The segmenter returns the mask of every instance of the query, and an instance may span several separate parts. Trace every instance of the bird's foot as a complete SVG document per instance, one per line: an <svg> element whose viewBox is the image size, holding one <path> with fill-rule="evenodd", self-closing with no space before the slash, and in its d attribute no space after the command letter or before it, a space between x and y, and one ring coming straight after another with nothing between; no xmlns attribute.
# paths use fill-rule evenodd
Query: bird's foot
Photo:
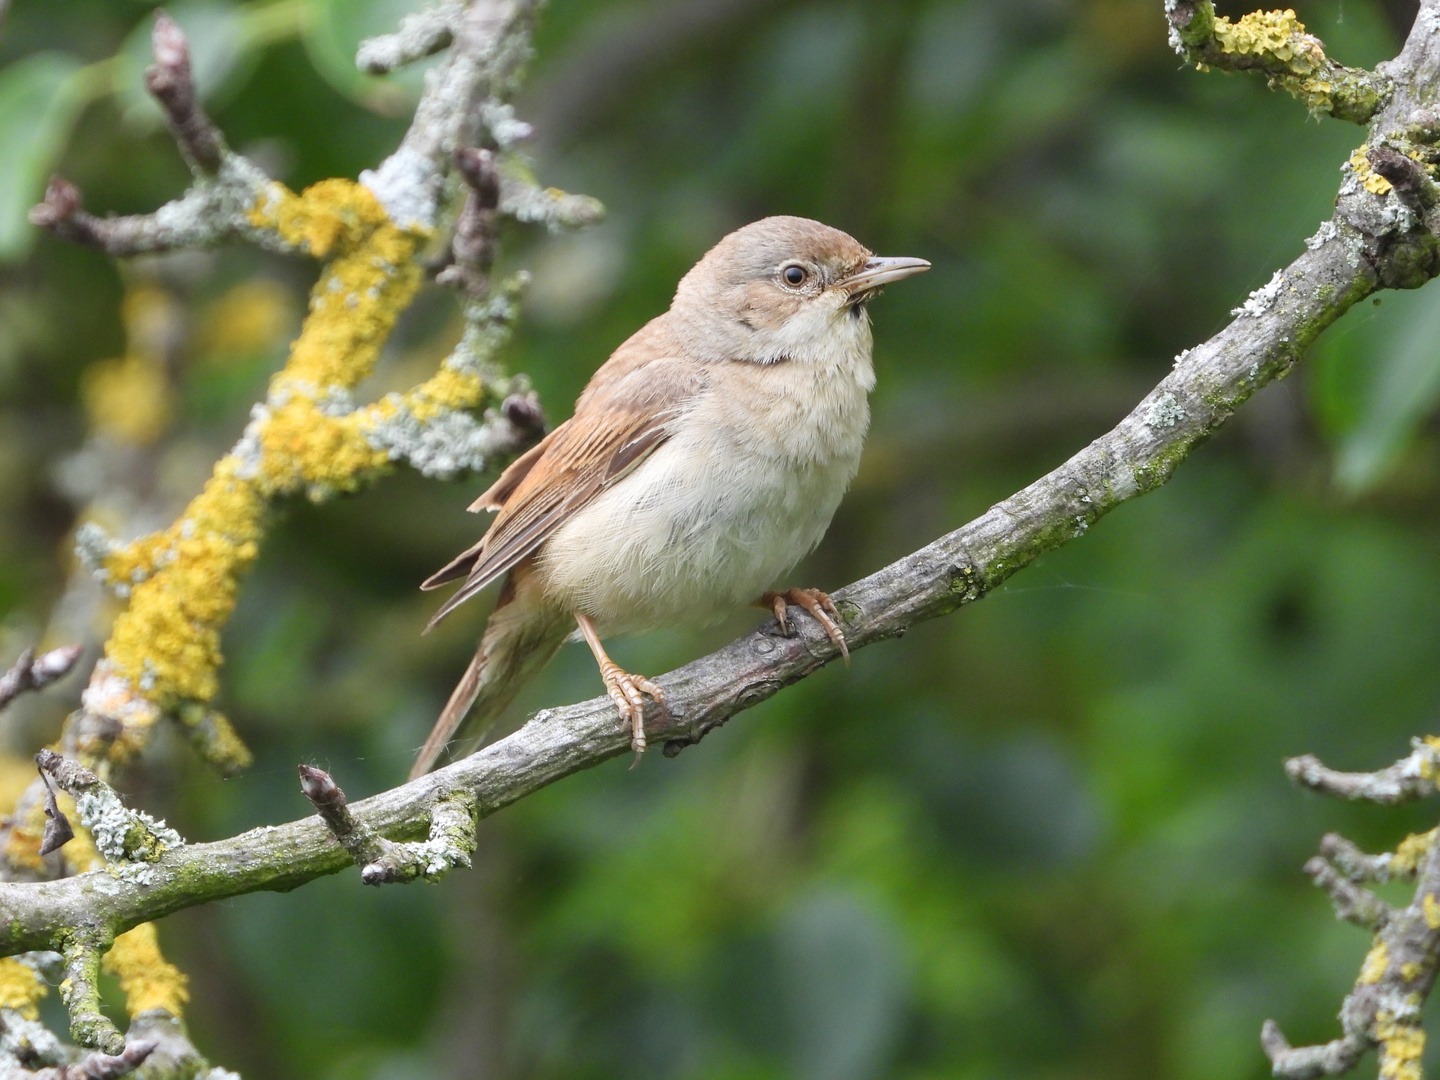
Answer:
<svg viewBox="0 0 1440 1080"><path fill-rule="evenodd" d="M810 588L792 588L787 590L766 592L761 597L761 604L771 608L782 632L788 637L790 633L787 608L790 603L803 609L821 625L830 641L838 648L846 664L849 664L848 646L840 622L840 615L830 596L821 590Z"/></svg>
<svg viewBox="0 0 1440 1080"><path fill-rule="evenodd" d="M617 706L621 718L631 729L631 745L636 755L632 768L637 764L647 745L644 727L644 701L640 694L646 694L653 698L659 708L662 719L668 716L663 689L647 678L627 673L608 657L592 619L583 613L575 612L575 619L598 664L607 692Z"/></svg>
<svg viewBox="0 0 1440 1080"><path fill-rule="evenodd" d="M658 704L662 717L666 714L664 690L658 685L645 677L626 672L607 658L598 665L608 693L617 706L621 719L629 725L631 732L631 745L637 757L645 751L647 744L644 726L644 701L640 694L647 694Z"/></svg>

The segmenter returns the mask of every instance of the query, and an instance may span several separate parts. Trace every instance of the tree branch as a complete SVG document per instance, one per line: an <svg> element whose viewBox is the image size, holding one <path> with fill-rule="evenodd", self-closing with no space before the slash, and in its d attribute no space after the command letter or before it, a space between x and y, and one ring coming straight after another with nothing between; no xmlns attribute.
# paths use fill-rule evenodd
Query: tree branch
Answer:
<svg viewBox="0 0 1440 1080"><path fill-rule="evenodd" d="M1357 123L1367 123L1386 101L1394 87L1390 78L1381 74L1341 65L1327 57L1322 41L1307 32L1293 11L1257 11L1246 15L1236 23L1215 14L1211 0L1166 0L1166 13L1170 28L1170 43L1181 57L1201 68L1214 67L1229 71L1254 71L1265 75L1272 86L1280 86L1304 102L1312 113L1324 113Z"/></svg>
<svg viewBox="0 0 1440 1080"><path fill-rule="evenodd" d="M1335 833L1323 837L1320 854L1305 864L1305 872L1330 895L1338 917L1373 932L1373 944L1340 1011L1344 1037L1320 1046L1292 1048L1274 1020L1265 1021L1260 1039L1277 1078L1303 1080L1346 1072L1371 1048L1379 1048L1381 1077L1418 1078L1424 1039L1420 1014L1440 968L1440 847L1436 841L1440 829L1405 838L1392 853L1372 857ZM1327 769L1311 756L1286 762L1287 773L1298 783L1340 798L1363 799L1389 806L1405 798L1435 794L1433 740L1416 740L1416 752L1387 768L1371 774L1341 774ZM1412 902L1403 908L1393 908L1353 882L1360 880L1393 880L1416 880ZM1409 777L1424 772L1424 786L1406 786Z"/></svg>
<svg viewBox="0 0 1440 1080"><path fill-rule="evenodd" d="M1393 805L1435 794L1437 773L1440 773L1440 739L1413 739L1413 752L1390 767L1370 773L1343 773L1328 768L1312 755L1304 755L1287 760L1285 764L1287 775L1296 783L1321 793L1351 800L1362 800Z"/></svg>
<svg viewBox="0 0 1440 1080"><path fill-rule="evenodd" d="M32 649L25 649L9 670L0 675L0 711L22 693L41 689L60 679L72 669L83 653L83 645L70 645L51 650L37 657Z"/></svg>

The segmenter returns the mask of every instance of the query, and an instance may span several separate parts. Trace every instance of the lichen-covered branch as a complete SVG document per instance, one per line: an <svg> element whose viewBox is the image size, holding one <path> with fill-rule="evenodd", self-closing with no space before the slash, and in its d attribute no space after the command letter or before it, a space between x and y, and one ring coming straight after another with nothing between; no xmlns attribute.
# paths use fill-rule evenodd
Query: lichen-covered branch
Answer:
<svg viewBox="0 0 1440 1080"><path fill-rule="evenodd" d="M121 257L241 239L274 251L311 256L324 264L299 336L237 444L172 526L122 545L91 524L76 534L80 557L124 605L56 752L42 752L40 764L71 797L83 827L72 834L62 798L38 780L0 826L0 872L10 880L92 871L100 892L152 887L154 860L184 845L178 834L125 806L104 779L141 749L162 716L175 720L207 761L224 774L247 766L250 754L227 719L210 705L218 688L221 630L233 609L241 578L257 556L272 505L298 493L316 499L359 488L401 461L442 479L508 458L543 434L543 415L524 377L506 378L494 362L513 325L522 278L494 285L489 276L503 200L499 171L490 152L465 149L480 144L507 151L513 173L529 176L510 147L530 133L507 104L528 51L535 4L468 0L407 21L389 43L371 44L397 63L449 46L433 72L402 148L358 182L336 178L294 194L233 152L199 106L184 35L163 12L156 20L148 83L195 178L185 195L150 215L104 219L85 212L78 188L57 177L31 217L58 235ZM458 160L469 182L470 206L448 247L463 275L466 333L435 375L407 391L358 407L350 392L370 372L396 320L419 288L448 193L444 180ZM129 1011L178 1017L187 995L184 976L161 956L152 926L78 916L56 940L69 974L62 987L75 1039L113 1051L124 1043L97 1007L94 976L101 961L125 991ZM368 845L364 877L375 882L437 876L451 865L467 864L475 817L467 810L468 832L455 810L463 798L436 801L430 840L412 846L378 838ZM524 180L510 185L540 209L525 214L552 227L598 217L598 203L576 196L530 194ZM24 965L9 972L17 1002L29 1008L40 985ZM188 1075L204 1064L192 1051L162 1073L163 1045L148 1072Z"/></svg>
<svg viewBox="0 0 1440 1080"><path fill-rule="evenodd" d="M436 881L455 866L469 867L476 841L476 817L473 797L463 790L442 795L429 809L429 837L423 842L398 843L379 836L352 816L344 793L325 770L303 764L299 766L302 792L315 808L317 814L336 841L361 868L362 883L372 885L408 882L420 877Z"/></svg>
<svg viewBox="0 0 1440 1080"><path fill-rule="evenodd" d="M112 863L153 863L167 851L184 843L179 834L142 811L134 811L126 808L117 793L87 768L44 748L35 756L38 766L55 779L56 784L74 798L76 809L98 852Z"/></svg>
<svg viewBox="0 0 1440 1080"><path fill-rule="evenodd" d="M296 253L300 247L254 220L253 209L270 199L271 183L259 167L228 149L220 132L199 105L191 69L188 44L180 28L163 11L157 14L152 36L154 63L146 72L146 86L157 101L196 181L182 197L148 215L99 218L83 210L80 190L62 177L53 177L42 200L28 215L34 224L68 240L90 246L117 257L212 246L240 238L280 253Z"/></svg>
<svg viewBox="0 0 1440 1080"><path fill-rule="evenodd" d="M449 46L464 12L464 4L458 0L446 0L438 5L403 17L397 32L365 40L357 51L357 67L370 74L381 75L434 54Z"/></svg>
<svg viewBox="0 0 1440 1080"><path fill-rule="evenodd" d="M1166 0L1165 9L1170 28L1170 44L1181 57L1201 68L1213 67L1229 71L1254 71L1265 75L1272 86L1281 87L1303 101L1311 112L1363 124L1371 120L1390 95L1394 84L1385 75L1339 64L1327 56L1322 41L1306 31L1293 10L1255 11L1232 23L1228 18L1216 15L1211 0Z"/></svg>
<svg viewBox="0 0 1440 1080"><path fill-rule="evenodd" d="M114 1024L101 1010L98 982L102 952L109 944L102 933L83 927L71 930L61 945L65 976L60 985L60 994L69 1013L71 1037L81 1046L92 1047L111 1055L123 1053L126 1041Z"/></svg>
<svg viewBox="0 0 1440 1080"><path fill-rule="evenodd" d="M100 220L82 213L77 190L58 180L35 214L53 228L122 254L241 236L325 261L302 332L235 449L217 464L210 482L170 528L121 546L90 524L77 536L81 557L125 604L61 748L96 767L124 762L142 745L158 716L176 718L208 761L225 774L245 766L249 754L224 716L209 706L218 686L219 634L233 607L240 578L256 557L270 504L300 492L314 499L357 488L401 460L437 478L486 467L539 437L538 410L524 380L503 378L493 361L514 320L520 280L492 289L486 273L493 256L499 189L492 161L482 172L478 211L463 215L456 264L467 267L466 333L435 376L408 391L357 409L349 390L369 373L395 320L415 293L423 273L419 254L439 210L440 179L456 155L468 165L478 151L454 150L480 114L501 117L527 49L533 5L477 1L444 9L457 30L449 54L434 73L402 149L362 183L332 179L295 195L231 153L195 101L184 35L162 14L155 29L156 62L148 79L197 175L196 184L175 204L145 218ZM39 827L39 789L23 802L8 840ZM488 401L497 405L479 419L471 412Z"/></svg>
<svg viewBox="0 0 1440 1080"><path fill-rule="evenodd" d="M1347 773L1331 770L1312 755L1303 755L1286 761L1286 772L1294 782L1321 793L1351 800L1361 800L1393 805L1435 794L1436 776L1440 776L1440 738L1414 739L1412 753L1389 767L1370 773Z"/></svg>
<svg viewBox="0 0 1440 1080"><path fill-rule="evenodd" d="M1440 968L1440 852L1436 829L1404 839L1392 854L1368 855L1344 838L1331 834L1322 839L1320 854L1305 865L1305 872L1330 894L1338 916L1373 932L1373 942L1352 990L1339 1011L1344 1036L1326 1045L1292 1048L1273 1019L1264 1025L1261 1041L1277 1077L1300 1080L1348 1071L1368 1049L1380 1049L1380 1076L1397 1080L1418 1080L1425 1039L1420 1014ZM1333 796L1391 805L1399 801L1438 793L1433 753L1440 740L1416 740L1415 752L1391 766L1370 774L1349 774L1330 771L1311 756L1286 761L1286 772L1298 783ZM1392 907L1358 882L1415 879L1413 898L1405 908Z"/></svg>

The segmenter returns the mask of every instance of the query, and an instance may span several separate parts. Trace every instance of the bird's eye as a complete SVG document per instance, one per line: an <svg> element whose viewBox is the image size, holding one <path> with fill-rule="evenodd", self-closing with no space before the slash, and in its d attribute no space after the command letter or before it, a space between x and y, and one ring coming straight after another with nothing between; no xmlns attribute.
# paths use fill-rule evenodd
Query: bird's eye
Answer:
<svg viewBox="0 0 1440 1080"><path fill-rule="evenodd" d="M785 282L792 287L799 287L808 279L809 275L807 271L804 267L792 264L783 270L782 275Z"/></svg>

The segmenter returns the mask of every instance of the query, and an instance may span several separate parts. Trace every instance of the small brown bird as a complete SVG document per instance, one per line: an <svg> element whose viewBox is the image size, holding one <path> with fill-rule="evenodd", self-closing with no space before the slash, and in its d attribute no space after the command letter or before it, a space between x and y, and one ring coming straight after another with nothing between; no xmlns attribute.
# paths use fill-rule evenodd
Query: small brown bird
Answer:
<svg viewBox="0 0 1440 1080"><path fill-rule="evenodd" d="M882 286L930 268L924 259L876 257L849 235L809 219L771 216L725 236L680 282L670 308L623 343L589 381L570 418L513 463L469 509L499 511L484 537L421 585L428 590L463 576L464 583L431 620L430 626L502 575L507 576L478 648L412 768L411 778L427 773L452 743L473 744L520 688L576 631L589 644L638 754L646 748L642 693L664 708L662 688L613 664L601 643L612 635L709 623L759 596L788 632L787 601L810 613L843 651L844 637L831 599L816 589L761 592L818 544L857 469L869 417L867 395L874 385L871 332L865 304Z"/></svg>

